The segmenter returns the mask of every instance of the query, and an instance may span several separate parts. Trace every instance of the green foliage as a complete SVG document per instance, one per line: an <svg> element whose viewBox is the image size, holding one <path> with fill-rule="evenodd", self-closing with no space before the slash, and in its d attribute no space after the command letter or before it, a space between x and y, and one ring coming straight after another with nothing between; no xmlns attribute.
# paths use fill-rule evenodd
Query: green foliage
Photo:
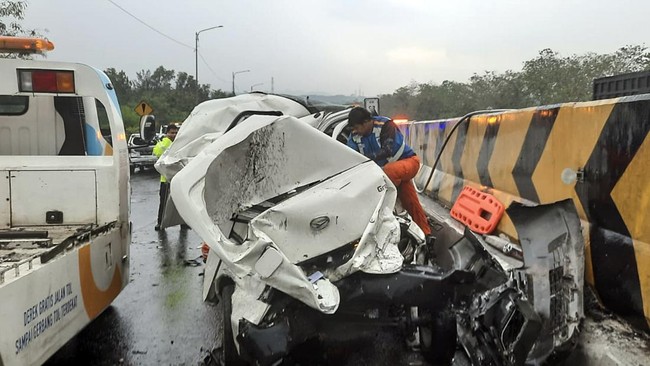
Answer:
<svg viewBox="0 0 650 366"><path fill-rule="evenodd" d="M111 68L104 71L111 81L118 97L126 130L130 133L137 132L140 117L133 109L143 101L150 105L154 110L153 114L156 118L156 122L163 125L174 122L182 122L197 104L206 100L222 98L231 96L231 94L220 90L211 90L209 84L201 84L199 88L194 77L184 72L176 72L160 66L153 71L145 70L137 71L135 80L130 80L124 71Z"/></svg>
<svg viewBox="0 0 650 366"><path fill-rule="evenodd" d="M135 108L136 104L131 105L121 104L120 107L125 129L129 133L134 133L139 130L139 126L140 116L135 112Z"/></svg>
<svg viewBox="0 0 650 366"><path fill-rule="evenodd" d="M23 20L27 4L25 1L14 1L2 0L0 3L0 34L10 36L23 35L25 32L19 21Z"/></svg>
<svg viewBox="0 0 650 366"><path fill-rule="evenodd" d="M0 0L0 35L7 36L19 36L42 37L42 36L38 31L31 29L25 29L20 23L24 18L26 9L28 5L26 1L22 1ZM31 59L32 55L24 53L0 53L0 58L14 58Z"/></svg>
<svg viewBox="0 0 650 366"><path fill-rule="evenodd" d="M402 113L408 113L411 109L410 105L417 92L418 85L413 81L410 85L399 88L393 94L380 96L380 109L383 115L387 111L394 111L396 112L389 115L394 115Z"/></svg>
<svg viewBox="0 0 650 366"><path fill-rule="evenodd" d="M27 1L20 1L0 0L0 35L7 36L18 36L41 37L44 36L34 29L25 29L19 22L25 18L25 11L27 8ZM4 53L0 52L0 58L20 58L28 60L32 58L33 55L28 53Z"/></svg>
<svg viewBox="0 0 650 366"><path fill-rule="evenodd" d="M650 52L646 46L628 45L610 54L589 53L565 57L550 49L541 50L537 57L524 62L521 72L509 70L500 74L493 71L486 71L482 74L474 74L467 83L444 80L440 85L431 83L418 84L412 81L408 86L397 89L394 93L380 96L381 102L382 114L393 116L400 115L419 120L446 118L460 116L472 111L481 109L516 108L576 101L586 101L591 99L593 79L623 73L650 70Z"/></svg>
<svg viewBox="0 0 650 366"><path fill-rule="evenodd" d="M112 84L120 102L124 102L128 101L131 97L131 82L128 77L124 71L117 72L114 68L110 68L104 71L111 81Z"/></svg>

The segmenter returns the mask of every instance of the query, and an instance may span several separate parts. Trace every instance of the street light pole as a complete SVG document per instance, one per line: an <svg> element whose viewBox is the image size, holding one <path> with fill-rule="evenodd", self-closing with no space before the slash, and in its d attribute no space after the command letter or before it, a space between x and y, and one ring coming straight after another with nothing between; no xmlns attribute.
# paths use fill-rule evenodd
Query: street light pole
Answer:
<svg viewBox="0 0 650 366"><path fill-rule="evenodd" d="M197 31L195 34L195 77L197 85L197 92L199 88L198 71L198 50L199 34L202 32L218 28L222 28L224 26L220 25L217 25L219 26L215 26Z"/></svg>
<svg viewBox="0 0 650 366"><path fill-rule="evenodd" d="M250 72L250 70L243 70L241 71L233 72L232 75L232 90L233 96L236 95L235 88L235 75L241 73Z"/></svg>
<svg viewBox="0 0 650 366"><path fill-rule="evenodd" d="M265 84L263 83L258 83L256 84L255 84L250 87L250 91L252 92L254 87L259 86Z"/></svg>

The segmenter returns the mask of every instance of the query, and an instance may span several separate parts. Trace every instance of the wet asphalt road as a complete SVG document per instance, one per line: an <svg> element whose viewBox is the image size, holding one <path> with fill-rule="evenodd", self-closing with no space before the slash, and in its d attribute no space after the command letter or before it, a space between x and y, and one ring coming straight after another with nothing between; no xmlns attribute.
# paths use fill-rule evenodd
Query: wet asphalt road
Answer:
<svg viewBox="0 0 650 366"><path fill-rule="evenodd" d="M191 265L200 255L200 238L191 230L183 231L178 227L169 228L164 232L154 231L158 202L159 179L155 171L150 170L132 174L131 220L133 224L132 234L130 283L109 308L53 356L45 365L51 366L60 365L196 365L213 349L221 344L222 319L220 306L202 302L201 297L204 265ZM371 339L364 339L357 342L327 346L325 352L322 348L305 347L304 352L316 357L304 364L359 365L420 365L419 356L406 352L403 340L390 332L379 332Z"/></svg>
<svg viewBox="0 0 650 366"><path fill-rule="evenodd" d="M155 170L134 173L131 178L132 195L131 218L133 225L132 234L130 283L107 310L53 356L45 365L196 365L206 355L206 351L220 345L221 316L218 307L202 302L201 295L203 279L201 275L204 268L202 263L197 266L189 265L186 261L192 261L200 256L200 239L192 230L182 231L177 227L170 228L163 232L154 231L158 202L159 182Z"/></svg>

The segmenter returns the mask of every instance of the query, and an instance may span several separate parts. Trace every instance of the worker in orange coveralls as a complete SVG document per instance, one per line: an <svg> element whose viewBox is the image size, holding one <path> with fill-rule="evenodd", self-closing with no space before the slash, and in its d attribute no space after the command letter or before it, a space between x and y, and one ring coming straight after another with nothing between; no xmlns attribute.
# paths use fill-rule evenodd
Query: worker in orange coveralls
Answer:
<svg viewBox="0 0 650 366"><path fill-rule="evenodd" d="M392 120L382 116L372 116L369 111L361 107L354 107L350 112L348 118L348 124L352 130L347 142L348 146L376 162L397 188L397 194L403 206L413 219L416 224L421 228L425 235L431 235L431 230L425 213L420 203L412 180L418 172L420 165L420 160L412 149L406 144L404 136Z"/></svg>

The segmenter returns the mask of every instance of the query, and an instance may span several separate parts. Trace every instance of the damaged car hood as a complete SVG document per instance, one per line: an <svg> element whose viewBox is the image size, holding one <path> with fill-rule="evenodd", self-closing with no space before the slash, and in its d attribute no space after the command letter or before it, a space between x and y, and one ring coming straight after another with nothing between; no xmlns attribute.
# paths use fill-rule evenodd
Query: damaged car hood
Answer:
<svg viewBox="0 0 650 366"><path fill-rule="evenodd" d="M396 197L396 189L377 165L363 156L293 116L273 116L253 114L212 141L175 173L171 183L171 197L178 212L210 247L210 251L220 259L230 277L240 285L259 281L286 293L312 307L326 313L336 312L339 302L338 290L331 282L357 271L376 273L393 273L401 268L402 258L397 248L399 225L392 213ZM350 258L328 271L314 269L312 260L340 248L350 251ZM217 113L211 117L221 125L230 125L229 115ZM173 146L176 152L184 150L180 136ZM211 281L206 268L206 283Z"/></svg>

